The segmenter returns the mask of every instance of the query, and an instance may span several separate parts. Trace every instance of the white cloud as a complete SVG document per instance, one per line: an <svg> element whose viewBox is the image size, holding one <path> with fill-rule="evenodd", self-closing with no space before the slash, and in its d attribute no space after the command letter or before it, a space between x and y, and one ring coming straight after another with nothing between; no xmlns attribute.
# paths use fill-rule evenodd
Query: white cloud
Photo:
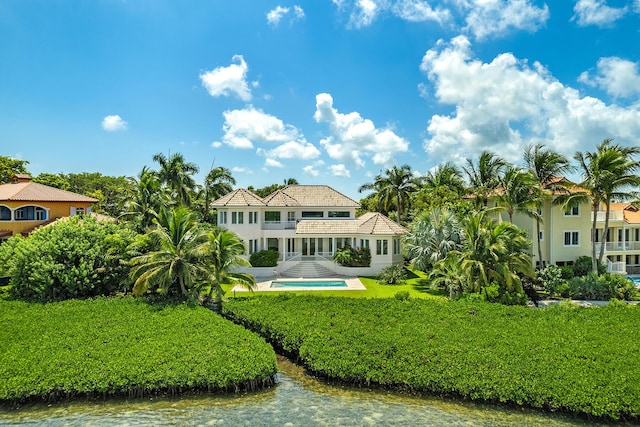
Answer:
<svg viewBox="0 0 640 427"><path fill-rule="evenodd" d="M294 126L286 124L281 120L252 106L249 106L243 109L226 111L223 114L224 118L222 143L234 148L243 149L251 149L257 146L256 153L267 158L267 166L274 167L282 167L280 162L275 159L299 159L308 160L317 158L321 155L320 150L315 146L307 141L301 133Z"/></svg>
<svg viewBox="0 0 640 427"><path fill-rule="evenodd" d="M319 176L320 172L312 165L308 165L303 168L304 173L310 176L315 177Z"/></svg>
<svg viewBox="0 0 640 427"><path fill-rule="evenodd" d="M541 8L531 4L529 0L456 0L461 5L467 14L465 28L479 40L494 36L503 35L512 29L534 32L544 25L549 17L549 10L546 4Z"/></svg>
<svg viewBox="0 0 640 427"><path fill-rule="evenodd" d="M101 125L103 129L110 132L115 131L126 130L128 126L128 123L122 119L119 115L108 115L103 118Z"/></svg>
<svg viewBox="0 0 640 427"><path fill-rule="evenodd" d="M275 159L269 158L268 157L265 161L265 168L275 167L278 168L283 168L284 166L282 163Z"/></svg>
<svg viewBox="0 0 640 427"><path fill-rule="evenodd" d="M278 118L253 107L249 106L243 109L225 111L223 114L225 121L223 125L223 129L225 133L222 138L222 142L234 148L238 148L249 149L254 148L254 143L284 143L292 141L297 141L302 137L296 128L290 125L286 125Z"/></svg>
<svg viewBox="0 0 640 427"><path fill-rule="evenodd" d="M225 96L230 96L234 94L244 101L249 101L252 97L251 91L247 82L246 77L248 67L242 55L235 55L232 59L232 64L227 67L218 67L210 71L200 74L201 83L207 90L210 95L214 97Z"/></svg>
<svg viewBox="0 0 640 427"><path fill-rule="evenodd" d="M328 123L332 135L324 139L320 143L325 149L330 157L339 161L352 163L358 167L363 167L365 163L361 156L370 156L375 164L385 165L390 163L396 153L408 151L409 142L398 136L390 128L377 129L371 120L362 118L358 112L353 112L346 114L339 113L333 106L333 99L331 95L326 93L316 95L316 110L314 117L316 121Z"/></svg>
<svg viewBox="0 0 640 427"><path fill-rule="evenodd" d="M293 6L293 8L285 7L278 5L276 8L270 11L266 15L268 24L274 27L274 28L278 26L283 18L291 13L290 18L290 22L292 23L301 19L305 17L304 11L301 6L297 5Z"/></svg>
<svg viewBox="0 0 640 427"><path fill-rule="evenodd" d="M533 4L531 0L449 0L445 2L422 0L334 0L339 12L349 14L348 26L354 28L362 28L370 25L380 16L390 15L411 22L434 22L442 26L455 27L456 21L465 23L465 27L457 29L472 34L478 39L484 39L490 37L504 36L513 30L521 30L533 32L544 26L549 17L549 10L546 4L540 7ZM447 3L451 8L446 7Z"/></svg>
<svg viewBox="0 0 640 427"><path fill-rule="evenodd" d="M329 166L330 171L333 176L340 177L350 178L350 172L346 167L344 164L337 164Z"/></svg>
<svg viewBox="0 0 640 427"><path fill-rule="evenodd" d="M594 25L600 27L606 27L611 25L617 20L624 16L627 12L627 7L619 8L614 8L607 5L606 0L578 0L573 8L575 13L571 20L575 20L580 26Z"/></svg>
<svg viewBox="0 0 640 427"><path fill-rule="evenodd" d="M214 148L219 148L223 145L222 142L218 141L215 141L211 143L211 146Z"/></svg>
<svg viewBox="0 0 640 427"><path fill-rule="evenodd" d="M412 22L434 21L441 24L447 23L452 21L452 15L450 10L439 7L433 8L427 1L419 0L401 0L396 2L391 7L393 14L405 20Z"/></svg>
<svg viewBox="0 0 640 427"><path fill-rule="evenodd" d="M627 98L640 94L640 75L638 71L638 64L618 57L606 57L600 59L597 64L597 72L594 76L590 76L588 72L581 73L578 81L594 86L598 86L614 97Z"/></svg>
<svg viewBox="0 0 640 427"><path fill-rule="evenodd" d="M421 68L435 88L435 97L441 104L452 105L456 110L449 115L433 115L427 129L429 136L424 142L424 147L434 164L444 161L475 157L483 150L491 150L509 161L520 161L524 145L541 142L570 157L586 143L598 143L608 136L623 144L635 144L640 134L640 110L636 108L623 108L616 105L608 105L594 97L581 97L577 90L563 85L538 63L531 65L509 53L496 56L491 62L485 63L473 57L471 45L466 37L459 36L447 43L441 42L425 53Z"/></svg>
<svg viewBox="0 0 640 427"><path fill-rule="evenodd" d="M253 174L254 173L253 169L252 169L245 167L241 167L235 166L237 167L232 167L232 172L237 173Z"/></svg>

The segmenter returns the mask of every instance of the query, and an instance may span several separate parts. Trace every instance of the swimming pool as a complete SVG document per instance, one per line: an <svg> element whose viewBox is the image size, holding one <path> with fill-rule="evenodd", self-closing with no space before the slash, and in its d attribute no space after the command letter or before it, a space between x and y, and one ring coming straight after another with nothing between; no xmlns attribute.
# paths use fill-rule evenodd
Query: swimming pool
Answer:
<svg viewBox="0 0 640 427"><path fill-rule="evenodd" d="M628 276L628 279L632 281L636 287L639 287L640 285L640 276Z"/></svg>
<svg viewBox="0 0 640 427"><path fill-rule="evenodd" d="M299 280L275 281L271 282L270 288L323 288L327 287L332 288L347 288L347 283L343 280L314 280L316 281L306 280L301 281Z"/></svg>

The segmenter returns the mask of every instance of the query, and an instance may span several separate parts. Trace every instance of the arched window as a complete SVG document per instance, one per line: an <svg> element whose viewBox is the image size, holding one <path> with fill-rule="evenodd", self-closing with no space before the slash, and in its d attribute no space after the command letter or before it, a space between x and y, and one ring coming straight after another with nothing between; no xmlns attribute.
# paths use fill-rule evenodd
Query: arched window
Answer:
<svg viewBox="0 0 640 427"><path fill-rule="evenodd" d="M35 206L24 206L14 211L14 219L20 221L18 220L27 221L34 220L43 221L47 219L47 211L41 207Z"/></svg>
<svg viewBox="0 0 640 427"><path fill-rule="evenodd" d="M11 219L11 211L8 207L4 206L0 206L0 221L10 221Z"/></svg>

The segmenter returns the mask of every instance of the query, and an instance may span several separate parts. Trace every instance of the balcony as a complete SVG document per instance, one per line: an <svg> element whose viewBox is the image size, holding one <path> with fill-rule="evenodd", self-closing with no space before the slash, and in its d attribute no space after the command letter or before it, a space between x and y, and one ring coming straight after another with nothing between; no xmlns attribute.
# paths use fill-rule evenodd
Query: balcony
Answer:
<svg viewBox="0 0 640 427"><path fill-rule="evenodd" d="M263 221L261 225L261 230L295 230L296 226L296 221Z"/></svg>
<svg viewBox="0 0 640 427"><path fill-rule="evenodd" d="M605 242L605 252L624 251L640 251L640 241L624 241L620 242ZM596 243L596 252L600 251L600 246L601 248L602 243Z"/></svg>

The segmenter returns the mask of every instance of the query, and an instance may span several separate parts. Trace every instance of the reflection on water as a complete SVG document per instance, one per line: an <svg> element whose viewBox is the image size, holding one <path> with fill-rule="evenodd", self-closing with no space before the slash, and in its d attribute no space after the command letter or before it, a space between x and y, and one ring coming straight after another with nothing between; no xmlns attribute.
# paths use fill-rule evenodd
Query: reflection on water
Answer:
<svg viewBox="0 0 640 427"><path fill-rule="evenodd" d="M551 416L532 411L500 408L450 400L428 399L375 391L334 386L310 378L298 367L284 359L279 359L281 372L278 386L272 389L256 393L228 396L206 395L177 398L151 398L135 400L121 400L113 399L95 402L69 402L50 405L29 405L17 410L0 409L0 425L93 426L146 426L151 425L200 426L395 426L569 426L584 425L595 426L599 424L557 416Z"/></svg>

